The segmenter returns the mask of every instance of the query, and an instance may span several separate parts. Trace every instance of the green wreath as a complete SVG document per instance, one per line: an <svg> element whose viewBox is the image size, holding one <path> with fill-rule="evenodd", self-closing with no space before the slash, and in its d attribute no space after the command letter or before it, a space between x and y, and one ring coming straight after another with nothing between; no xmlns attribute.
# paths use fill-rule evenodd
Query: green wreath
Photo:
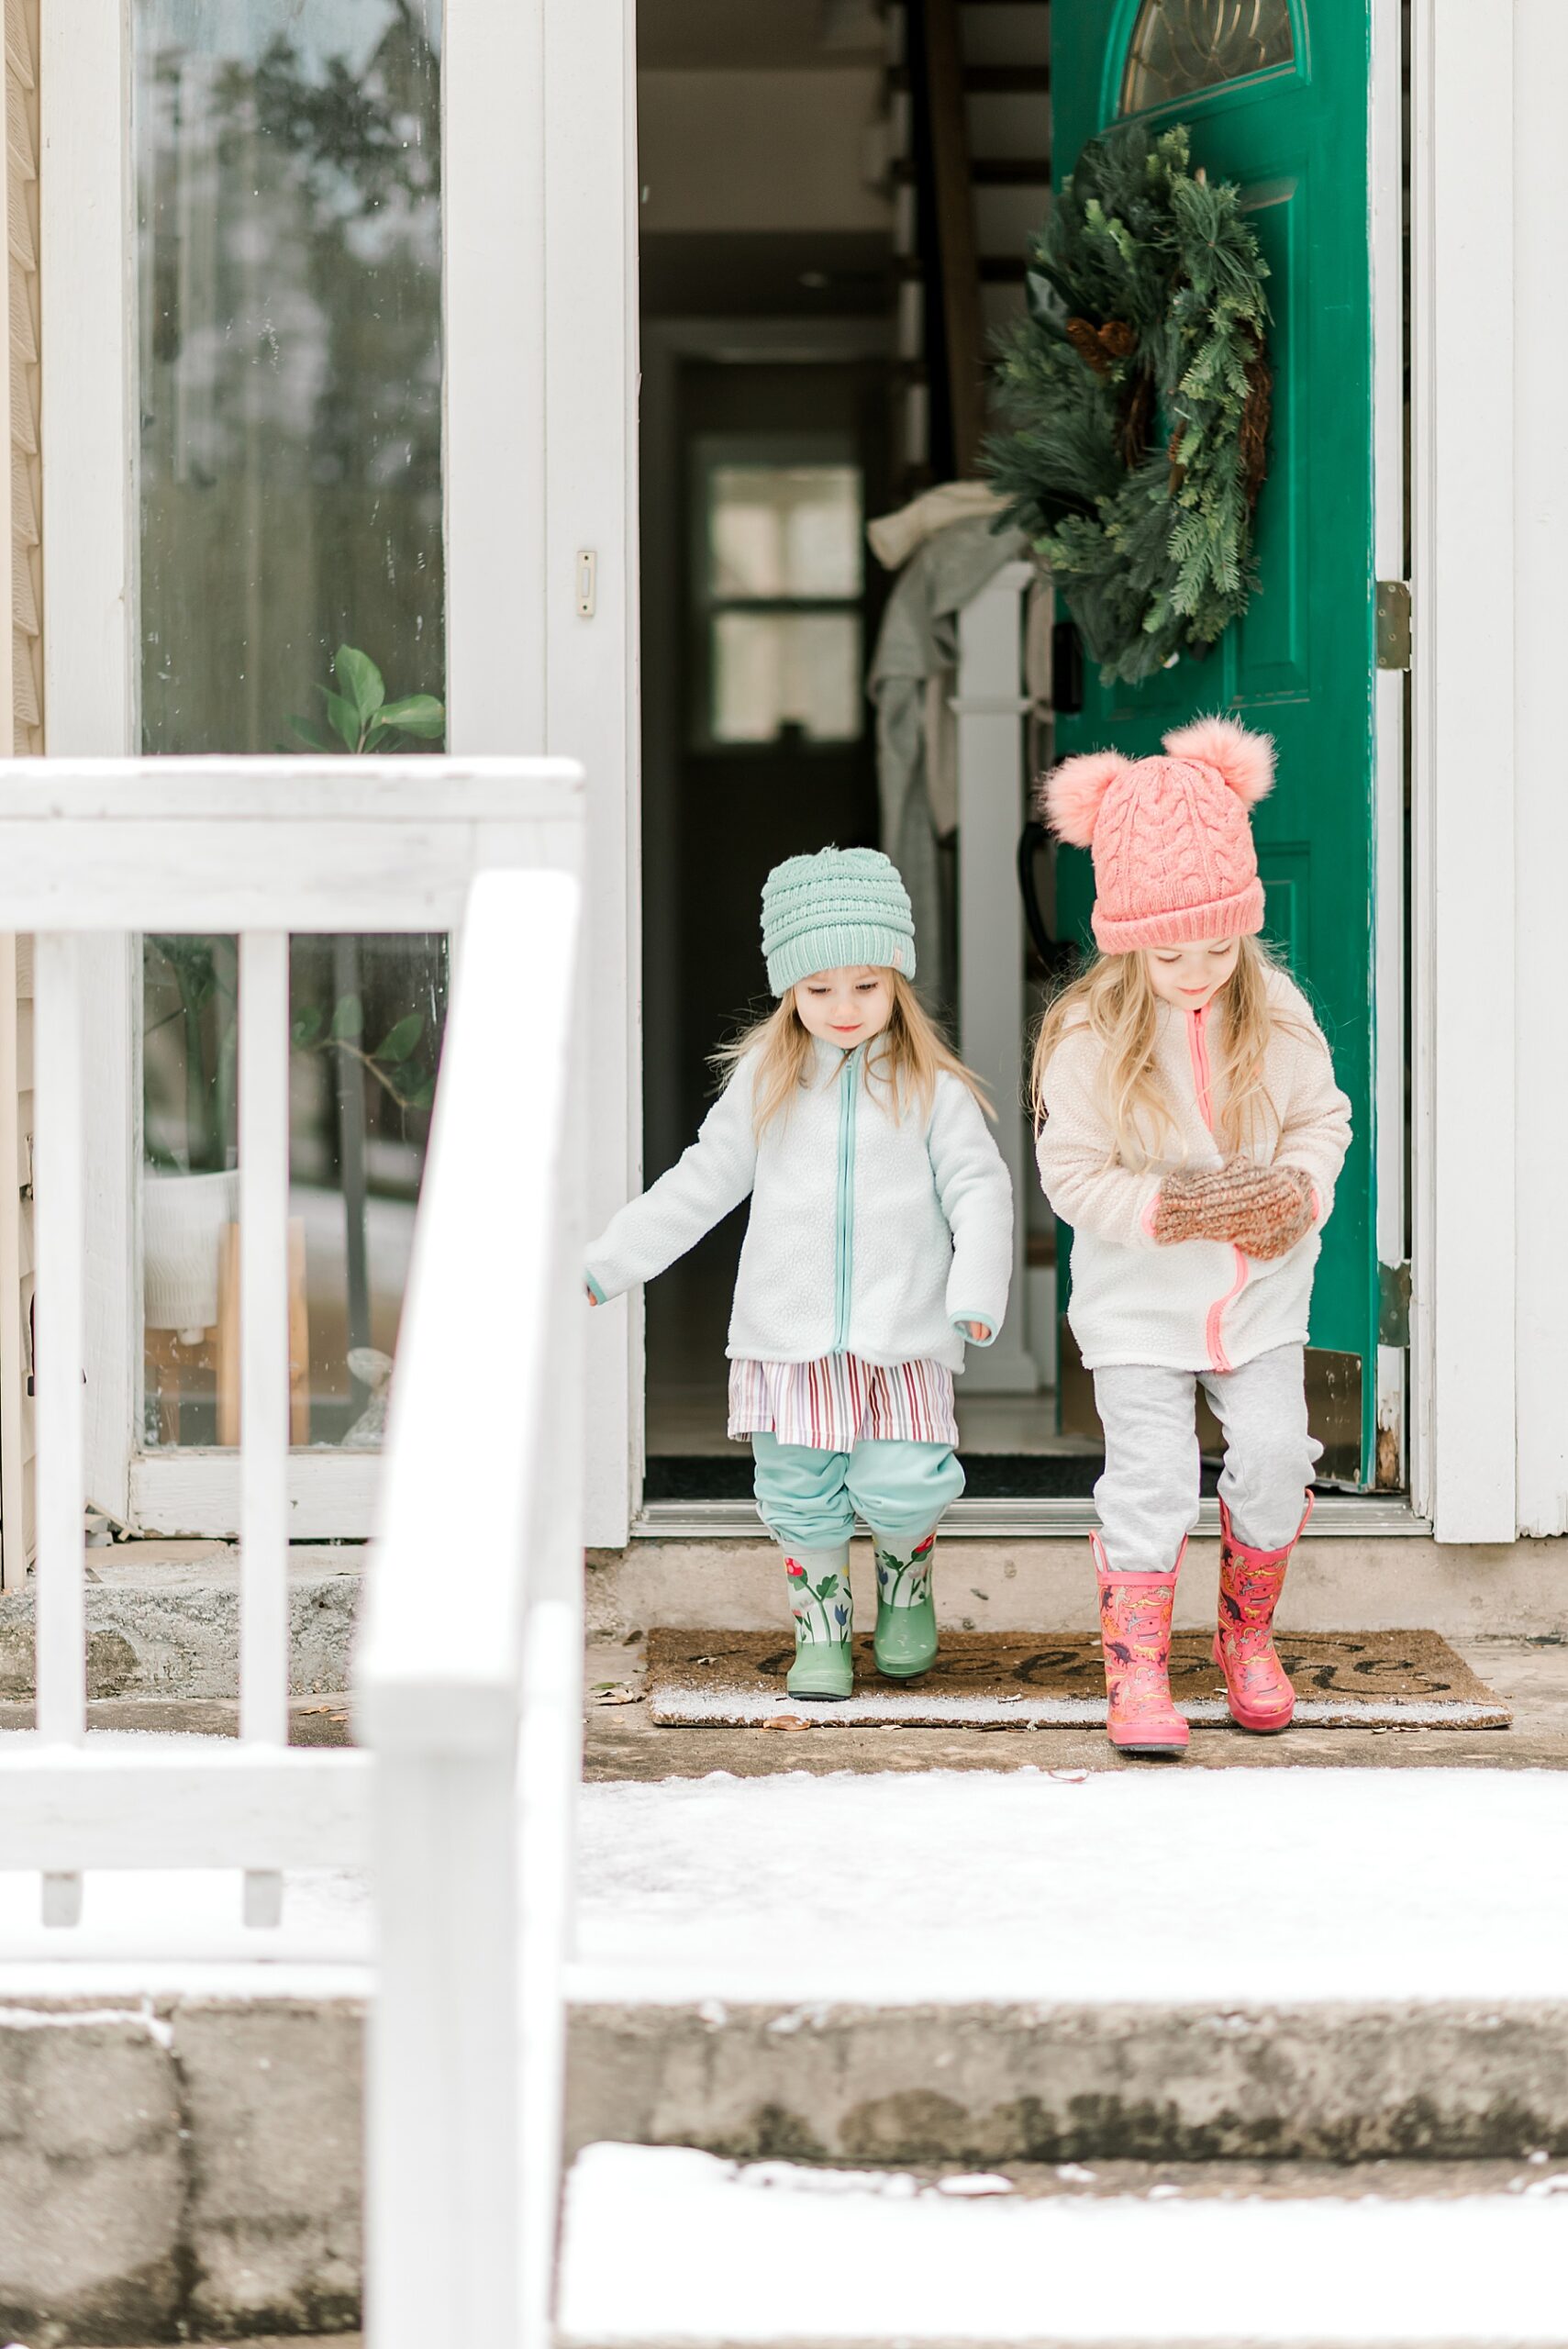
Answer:
<svg viewBox="0 0 1568 2349"><path fill-rule="evenodd" d="M1265 475L1272 378L1265 348L1267 270L1233 187L1188 171L1188 130L1178 125L1157 136L1129 123L1089 143L1030 248L1027 313L999 341L999 410L1007 429L987 441L984 468L1007 504L1006 518L1032 540L1106 678L1139 682L1188 651L1200 655L1245 608L1257 583L1252 553L1253 511Z"/></svg>

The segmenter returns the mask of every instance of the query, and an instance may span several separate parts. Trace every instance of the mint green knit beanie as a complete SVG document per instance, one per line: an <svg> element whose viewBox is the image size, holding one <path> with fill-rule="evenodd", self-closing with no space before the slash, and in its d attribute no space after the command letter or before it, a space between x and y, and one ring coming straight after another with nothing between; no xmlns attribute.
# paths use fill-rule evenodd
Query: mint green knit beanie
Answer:
<svg viewBox="0 0 1568 2349"><path fill-rule="evenodd" d="M782 997L797 983L825 970L856 966L888 967L912 979L916 967L913 918L909 897L897 871L886 856L875 850L829 848L788 859L769 874L762 892L762 938L769 984L776 996Z"/></svg>

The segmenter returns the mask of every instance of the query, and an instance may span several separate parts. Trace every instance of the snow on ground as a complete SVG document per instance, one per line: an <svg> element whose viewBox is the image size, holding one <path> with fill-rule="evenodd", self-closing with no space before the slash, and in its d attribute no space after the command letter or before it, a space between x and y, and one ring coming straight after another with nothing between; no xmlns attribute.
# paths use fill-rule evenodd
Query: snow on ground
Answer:
<svg viewBox="0 0 1568 2349"><path fill-rule="evenodd" d="M1453 1770L1195 1770L1177 1764L1135 1773L964 1772L597 1783L579 1790L579 1909L573 1996L596 1999L818 2001L1381 1999L1562 1998L1568 1936L1568 1773ZM358 1995L373 1952L370 1890L361 1876L322 1870L289 1877L281 1928L246 1929L238 1872L91 1872L82 1928L59 1932L41 1925L37 1876L0 1873L0 1996L190 1987L193 1969L238 1991L240 1970L266 1988L297 1990L303 1970Z"/></svg>
<svg viewBox="0 0 1568 2349"><path fill-rule="evenodd" d="M579 1829L580 1904L573 1996L588 1998L949 2001L974 1998L1262 2000L1562 1997L1568 1935L1568 1773L1448 1770L1196 1770L1178 1764L1084 1776L1039 1771L734 1778L593 1785L583 1788Z"/></svg>
<svg viewBox="0 0 1568 2349"><path fill-rule="evenodd" d="M362 1995L368 1987L373 1919L365 1879L345 1871L302 1871L285 1876L283 1921L278 1928L249 1928L242 1920L242 1876L238 1870L95 1871L84 1876L82 1923L74 1928L44 1927L40 1919L40 1878L28 1872L0 1872L0 2000L29 1996L127 1995L182 1990L233 1995Z"/></svg>
<svg viewBox="0 0 1568 2349"><path fill-rule="evenodd" d="M558 2339L611 2349L617 2344L860 2343L1563 2343L1568 2232L1566 2199L1387 2202L1373 2199L1224 2203L951 2198L903 2177L826 2176L776 2163L740 2167L695 2152L596 2144L579 2156L569 2185Z"/></svg>

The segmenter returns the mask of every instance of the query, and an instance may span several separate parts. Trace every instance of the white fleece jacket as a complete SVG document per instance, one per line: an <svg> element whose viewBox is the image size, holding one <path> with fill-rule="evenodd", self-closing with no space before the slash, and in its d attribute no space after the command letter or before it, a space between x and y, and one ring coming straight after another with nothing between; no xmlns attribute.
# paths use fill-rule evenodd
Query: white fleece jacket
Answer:
<svg viewBox="0 0 1568 2349"><path fill-rule="evenodd" d="M1041 1184L1056 1215L1073 1230L1072 1280L1068 1319L1087 1368L1132 1364L1195 1371L1234 1368L1282 1345L1306 1342L1313 1274L1351 1132L1350 1102L1335 1084L1329 1049L1299 989L1281 973L1270 981L1281 1024L1266 1057L1263 1079L1276 1117L1248 1154L1263 1163L1304 1169L1316 1188L1314 1226L1285 1256L1262 1263L1227 1242L1195 1239L1157 1247L1150 1228L1163 1174L1175 1168L1217 1166L1226 1154L1216 1141L1224 1080L1211 1055L1216 1015L1210 1008L1195 1015L1161 1004L1155 1049L1157 1067L1178 1130L1164 1157L1135 1170L1117 1161L1102 1080L1104 1054L1084 1023L1067 1030L1047 1068L1042 1087L1046 1112L1036 1147Z"/></svg>
<svg viewBox="0 0 1568 2349"><path fill-rule="evenodd" d="M893 1117L886 1085L866 1088L861 1051L849 1054L818 1041L806 1088L758 1141L752 1120L755 1060L743 1061L679 1163L616 1216L586 1254L587 1279L601 1300L665 1270L749 1195L752 1204L740 1261L727 1352L731 1358L794 1362L845 1352L883 1366L926 1357L962 1371L965 1345L960 1324L973 1319L996 1333L1005 1310L1012 1262L1011 1183L983 1114L966 1086L947 1073L939 1076L929 1118L913 1106Z"/></svg>

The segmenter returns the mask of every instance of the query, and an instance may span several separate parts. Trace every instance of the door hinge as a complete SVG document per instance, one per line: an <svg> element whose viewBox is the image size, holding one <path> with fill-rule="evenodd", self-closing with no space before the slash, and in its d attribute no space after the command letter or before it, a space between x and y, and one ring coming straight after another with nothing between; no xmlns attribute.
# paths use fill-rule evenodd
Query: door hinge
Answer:
<svg viewBox="0 0 1568 2349"><path fill-rule="evenodd" d="M1409 1319L1411 1295L1410 1265L1407 1263L1396 1265L1380 1264L1379 1322L1378 1337L1380 1345L1403 1350L1409 1345Z"/></svg>
<svg viewBox="0 0 1568 2349"><path fill-rule="evenodd" d="M1381 669L1407 672L1411 664L1411 599L1408 583L1401 580L1377 582L1375 586L1374 631L1376 666Z"/></svg>

